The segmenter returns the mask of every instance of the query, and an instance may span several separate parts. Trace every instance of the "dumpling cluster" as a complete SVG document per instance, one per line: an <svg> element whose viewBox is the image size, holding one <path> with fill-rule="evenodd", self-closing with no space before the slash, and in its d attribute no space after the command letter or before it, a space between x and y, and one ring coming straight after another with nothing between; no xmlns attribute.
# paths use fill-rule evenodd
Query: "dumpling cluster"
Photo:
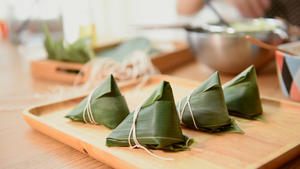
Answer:
<svg viewBox="0 0 300 169"><path fill-rule="evenodd" d="M64 117L70 118L71 120L95 124L100 124L114 130L106 139L106 145L111 147L116 146L148 149L158 149L166 151L176 151L187 150L194 140L183 134L181 124L189 128L199 130L206 132L218 132L229 131L243 133L243 132L229 115L233 115L253 119L262 114L263 112L258 89L255 70L254 66L251 66L238 75L222 87L218 72L215 73L208 79L188 95L175 104L172 89L170 83L165 81L161 82L152 94L135 109L134 112L130 113L124 97L121 93L112 75L105 80L102 85L97 88L68 114Z"/></svg>

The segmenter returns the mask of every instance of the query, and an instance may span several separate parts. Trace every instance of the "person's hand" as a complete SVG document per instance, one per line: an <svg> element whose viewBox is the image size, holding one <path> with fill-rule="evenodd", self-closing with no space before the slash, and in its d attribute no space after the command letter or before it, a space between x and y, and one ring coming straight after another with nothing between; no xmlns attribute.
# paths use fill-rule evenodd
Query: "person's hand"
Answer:
<svg viewBox="0 0 300 169"><path fill-rule="evenodd" d="M243 15L246 17L261 17L263 16L265 11L269 9L270 5L270 0L226 0L228 1L232 4L238 8L242 15Z"/></svg>

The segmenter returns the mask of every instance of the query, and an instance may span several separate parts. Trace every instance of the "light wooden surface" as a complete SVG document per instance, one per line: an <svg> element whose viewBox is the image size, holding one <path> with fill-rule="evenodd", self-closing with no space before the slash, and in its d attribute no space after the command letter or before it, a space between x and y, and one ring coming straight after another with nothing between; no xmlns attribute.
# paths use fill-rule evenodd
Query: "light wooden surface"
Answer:
<svg viewBox="0 0 300 169"><path fill-rule="evenodd" d="M173 52L163 53L159 54L155 56L151 59L153 64L160 72L164 73L173 69L179 67L183 64L190 62L194 60L194 58L186 43L178 42L173 42L173 43L176 48Z"/></svg>
<svg viewBox="0 0 300 169"><path fill-rule="evenodd" d="M110 168L102 163L87 156L76 150L36 131L30 128L23 119L21 112L26 108L34 104L43 103L45 98L39 93L46 93L59 85L67 89L71 87L53 82L33 79L30 74L29 64L30 60L20 55L15 47L0 41L0 131L0 168L26 168L30 169L37 168L73 168L78 169L95 168L99 169ZM204 80L213 72L197 62L192 62L172 71L167 72L170 74L195 80ZM261 93L270 97L286 99L280 91L278 82L274 71L267 71L259 74L258 79ZM296 159L281 168L297 168L300 164L300 156ZM225 75L221 74L222 81L227 81L233 76Z"/></svg>
<svg viewBox="0 0 300 169"><path fill-rule="evenodd" d="M89 69L84 69L85 71L80 74L79 73L84 66L84 64L76 63L54 61L52 60L40 60L36 61L33 61L29 64L31 64L31 70L32 74L35 78L39 78L47 80L59 81L64 82L71 84L73 84L77 79L77 83L83 83L87 81L89 74ZM78 73L71 72L67 72L70 71L75 71ZM80 78L77 77L80 76Z"/></svg>
<svg viewBox="0 0 300 169"><path fill-rule="evenodd" d="M153 157L143 150L133 150L128 147L114 147L112 148L105 146L106 138L112 131L103 126L73 122L68 119L64 118L83 98L80 98L37 107L24 112L24 117L28 123L37 130L58 140L115 168L134 169L134 168L147 169L155 168L160 169L178 169L187 167L192 169L201 166L202 169L208 169L212 168L221 169L236 169L245 168L249 169L262 168L273 168L277 167L296 155L300 153L300 137L298 129L300 128L300 105L282 101L275 101L267 99L262 99L262 103L264 112L263 117L267 122L248 120L237 121L240 128L244 130L245 134L230 133L222 134L210 134L189 129L183 127L183 133L195 140L197 144L190 147L191 151L183 151L175 153L168 153L157 150L153 152L160 156L172 158L175 161L165 161ZM134 110L141 100L145 100L149 95L163 80L170 82L173 91L175 102L177 102L191 92L195 87L199 86L199 82L177 78L170 76L158 75L151 78L144 87L139 90L137 90L131 86L121 86L121 90L127 101L130 111Z"/></svg>

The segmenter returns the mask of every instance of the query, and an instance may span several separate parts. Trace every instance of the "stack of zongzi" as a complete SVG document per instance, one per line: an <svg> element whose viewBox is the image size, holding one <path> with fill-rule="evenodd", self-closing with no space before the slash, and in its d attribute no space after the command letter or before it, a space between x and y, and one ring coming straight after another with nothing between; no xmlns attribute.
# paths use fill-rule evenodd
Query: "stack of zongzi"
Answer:
<svg viewBox="0 0 300 169"><path fill-rule="evenodd" d="M102 85L97 88L77 106L67 115L65 117L69 118L75 121L86 122L96 124L101 124L111 129L116 128L126 117L130 113L125 99L120 92L118 87L112 75L111 74L102 84Z"/></svg>
<svg viewBox="0 0 300 169"><path fill-rule="evenodd" d="M189 149L193 140L183 134L181 129L180 122L187 127L208 132L243 132L229 116L229 114L253 119L262 114L262 108L256 78L255 68L251 66L241 73L222 87L218 72L215 73L208 79L198 87L193 90L190 94L179 101L176 108L174 101L172 89L169 82L163 81L150 96L137 107L134 112L130 114L125 100L120 91L112 75L104 81L102 85L96 89L66 116L72 120L104 125L111 129L115 128L112 132L106 139L106 145L111 147L116 146L124 147L129 146L135 148L142 148L151 153L147 148L168 151L177 151Z"/></svg>

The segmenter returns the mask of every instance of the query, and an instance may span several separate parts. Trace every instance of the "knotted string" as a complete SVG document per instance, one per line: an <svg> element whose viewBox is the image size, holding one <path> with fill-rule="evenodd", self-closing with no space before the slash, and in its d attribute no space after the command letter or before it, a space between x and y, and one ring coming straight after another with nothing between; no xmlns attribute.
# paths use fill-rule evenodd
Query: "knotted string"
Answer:
<svg viewBox="0 0 300 169"><path fill-rule="evenodd" d="M94 88L93 90L89 95L87 99L87 103L84 109L83 114L83 119L85 123L88 123L89 120L89 122L93 124L97 124L97 123L94 119L93 114L91 108L91 99L93 94L95 90ZM85 116L86 116L86 113L88 117L88 121L87 120Z"/></svg>
<svg viewBox="0 0 300 169"><path fill-rule="evenodd" d="M156 158L163 160L175 160L172 158L167 158L159 156L153 153L145 147L140 144L137 139L136 130L136 121L138 116L138 112L139 113L144 102L141 103L143 104L141 104L135 109L133 117L133 121L129 134L128 138L128 142L130 146L130 148L134 149L135 148L140 148L144 150L151 155ZM131 135L133 136L133 140L135 145L132 145L131 142Z"/></svg>
<svg viewBox="0 0 300 169"><path fill-rule="evenodd" d="M191 107L190 100L191 96L193 92L193 90L187 97L186 101L181 111L181 104L183 103L181 103L183 99L179 102L179 106L177 107L179 107L180 115L180 122L183 124L182 118L183 120L183 114L187 105L188 105L188 107L190 111L191 116L193 121L194 127L197 129L199 129L195 121L193 112Z"/></svg>

